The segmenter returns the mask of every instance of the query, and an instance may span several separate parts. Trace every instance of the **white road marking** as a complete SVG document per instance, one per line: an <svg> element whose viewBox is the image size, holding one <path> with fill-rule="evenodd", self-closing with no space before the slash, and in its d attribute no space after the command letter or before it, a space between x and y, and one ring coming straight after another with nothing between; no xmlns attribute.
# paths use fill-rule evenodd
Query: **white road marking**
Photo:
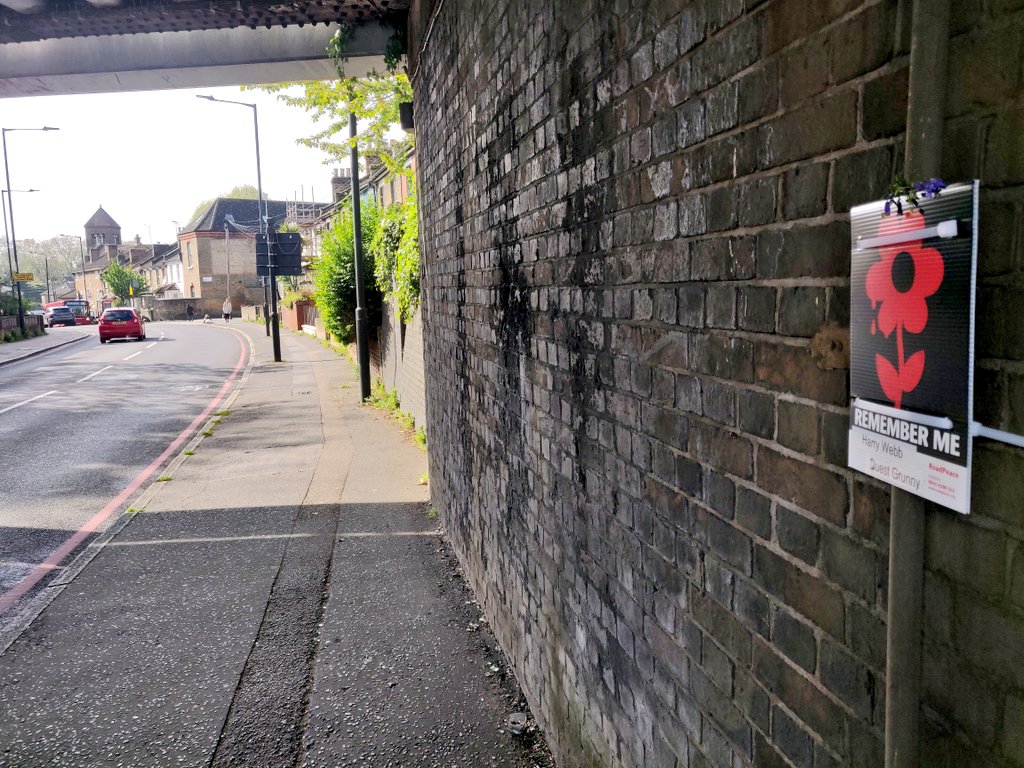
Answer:
<svg viewBox="0 0 1024 768"><path fill-rule="evenodd" d="M146 346L146 349L152 348L154 346L159 342L155 341Z"/></svg>
<svg viewBox="0 0 1024 768"><path fill-rule="evenodd" d="M427 531L392 531L376 532L372 531L360 532L353 532L338 534L336 539L341 540L352 538L400 537L432 537L441 535L440 530L431 530Z"/></svg>
<svg viewBox="0 0 1024 768"><path fill-rule="evenodd" d="M47 396L58 393L54 390L44 393L15 404L2 409L0 409L0 414L2 414Z"/></svg>
<svg viewBox="0 0 1024 768"><path fill-rule="evenodd" d="M123 358L124 362L138 356L139 355L145 350L140 350L140 351L128 356L128 357Z"/></svg>
<svg viewBox="0 0 1024 768"><path fill-rule="evenodd" d="M205 537L156 540L127 541L123 540L107 542L106 546L116 547L121 546L143 546L166 545L212 543L288 539L311 538L314 534L300 533L298 534L276 534L227 537Z"/></svg>
<svg viewBox="0 0 1024 768"><path fill-rule="evenodd" d="M87 381L98 375L103 372L113 367L113 365L108 365L99 370L79 380L75 383L82 383Z"/></svg>

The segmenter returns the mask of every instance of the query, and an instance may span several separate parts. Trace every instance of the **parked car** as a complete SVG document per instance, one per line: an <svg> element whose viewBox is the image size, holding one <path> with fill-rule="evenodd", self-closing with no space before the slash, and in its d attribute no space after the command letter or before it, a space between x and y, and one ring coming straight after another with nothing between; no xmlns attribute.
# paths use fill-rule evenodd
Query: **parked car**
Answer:
<svg viewBox="0 0 1024 768"><path fill-rule="evenodd" d="M49 327L60 326L72 326L76 325L76 317L68 307L53 307L46 310L44 316L44 324Z"/></svg>
<svg viewBox="0 0 1024 768"><path fill-rule="evenodd" d="M146 338L144 319L135 309L122 307L106 309L99 318L98 329L99 339L101 344L115 338L134 338L141 341Z"/></svg>

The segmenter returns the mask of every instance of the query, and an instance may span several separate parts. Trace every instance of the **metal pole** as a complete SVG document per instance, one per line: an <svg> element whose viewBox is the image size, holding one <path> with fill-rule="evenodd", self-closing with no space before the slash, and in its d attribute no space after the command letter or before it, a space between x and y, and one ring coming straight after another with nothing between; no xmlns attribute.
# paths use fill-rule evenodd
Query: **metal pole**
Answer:
<svg viewBox="0 0 1024 768"><path fill-rule="evenodd" d="M268 288L271 300L270 319L274 358L275 362L282 362L278 311L276 277L274 269L274 249L269 247L268 258ZM258 129L257 106L252 104L256 146L257 182L258 193L257 208L259 214L261 206L263 210L260 216L260 233L267 234L268 209L262 193L259 136Z"/></svg>
<svg viewBox="0 0 1024 768"><path fill-rule="evenodd" d="M10 239L13 246L14 270L20 271L17 255L17 249L14 222L13 209L6 142L6 133L9 129L3 128L0 132L3 148L7 197L7 207L9 214ZM19 328L21 334L25 335L25 324L21 284L19 280L15 284L17 289Z"/></svg>
<svg viewBox="0 0 1024 768"><path fill-rule="evenodd" d="M7 215L6 190L0 190L3 204L3 218L5 237L5 243L9 268L9 274L12 293L15 289L13 276L14 272L13 264L11 258L11 251L10 242L8 234Z"/></svg>
<svg viewBox="0 0 1024 768"><path fill-rule="evenodd" d="M924 572L925 504L924 499L893 487L891 499L887 639L885 768L917 768L919 760L919 725L922 645L922 612ZM912 181L939 176L941 157L948 44L949 0L915 0L913 9L904 176Z"/></svg>
<svg viewBox="0 0 1024 768"><path fill-rule="evenodd" d="M349 114L350 135L352 139L351 156L353 221L354 229L354 275L356 291L356 335L362 400L367 400L371 395L370 384L368 329L362 260L362 235L360 215L360 190L358 160L358 149L355 141L357 134L357 118L351 110Z"/></svg>
<svg viewBox="0 0 1024 768"><path fill-rule="evenodd" d="M44 260L46 280L47 296L47 302L51 302L54 301L52 294L52 290L50 280L50 275L48 267L48 256L44 255Z"/></svg>

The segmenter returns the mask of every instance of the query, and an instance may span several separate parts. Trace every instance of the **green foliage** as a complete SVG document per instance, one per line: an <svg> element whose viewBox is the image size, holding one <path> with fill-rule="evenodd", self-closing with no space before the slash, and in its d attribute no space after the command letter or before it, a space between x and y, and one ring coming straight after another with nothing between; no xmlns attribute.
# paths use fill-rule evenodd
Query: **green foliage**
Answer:
<svg viewBox="0 0 1024 768"><path fill-rule="evenodd" d="M405 159L415 143L411 134L405 134L397 141L392 141L387 135L400 120L398 103L412 100L412 87L405 74L389 74L325 81L296 82L242 87L277 94L278 99L286 104L300 108L312 115L322 129L312 136L297 139L297 143L322 151L328 155L328 163L348 162L353 141L349 136L349 113L354 113L358 121L358 131L355 143L361 154L379 157L391 176L402 174L411 176L411 171L405 168ZM293 92L298 87L302 88L301 95Z"/></svg>
<svg viewBox="0 0 1024 768"><path fill-rule="evenodd" d="M292 310L296 301L304 300L308 298L304 293L287 288L278 303Z"/></svg>
<svg viewBox="0 0 1024 768"><path fill-rule="evenodd" d="M331 228L322 236L320 257L311 263L316 305L327 330L337 339L347 342L354 340L356 299L355 280L355 239L352 209L350 203L336 215ZM364 276L373 275L374 269L370 245L378 227L379 209L371 200L362 200L361 205L361 218ZM380 294L371 283L365 290L369 324L373 326L380 316L382 299Z"/></svg>
<svg viewBox="0 0 1024 768"><path fill-rule="evenodd" d="M120 304L127 302L132 295L139 296L147 292L149 288L145 280L140 273L117 262L111 262L99 275L108 288L117 298Z"/></svg>
<svg viewBox="0 0 1024 768"><path fill-rule="evenodd" d="M414 438L416 444L421 450L426 451L427 447L427 437L425 429L421 426L415 431Z"/></svg>
<svg viewBox="0 0 1024 768"><path fill-rule="evenodd" d="M8 294L0 294L0 314L11 315L16 315L18 312L18 301L16 293L12 293Z"/></svg>
<svg viewBox="0 0 1024 768"><path fill-rule="evenodd" d="M380 226L371 244L375 268L374 275L377 286L387 300L394 300L401 322L410 322L419 304L420 287L419 283L420 267L418 245L418 222L415 189L405 201L390 206L381 217Z"/></svg>

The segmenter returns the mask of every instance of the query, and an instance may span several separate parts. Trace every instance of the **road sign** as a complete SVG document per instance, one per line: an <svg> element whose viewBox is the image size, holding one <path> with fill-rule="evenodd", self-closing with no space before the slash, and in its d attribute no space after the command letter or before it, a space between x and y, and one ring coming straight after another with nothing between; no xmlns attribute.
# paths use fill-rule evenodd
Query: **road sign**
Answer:
<svg viewBox="0 0 1024 768"><path fill-rule="evenodd" d="M302 274L301 263L302 243L299 233L279 232L266 235L257 235L256 244L256 256L257 274L261 276L269 276L269 265L273 263L275 276L297 276Z"/></svg>
<svg viewBox="0 0 1024 768"><path fill-rule="evenodd" d="M959 512L970 513L971 429L973 414L974 285L977 256L978 182L954 185L902 214L884 215L885 200L851 209L852 244L851 281L851 344L849 466Z"/></svg>
<svg viewBox="0 0 1024 768"><path fill-rule="evenodd" d="M13 282L32 282L34 279L34 273L26 273L21 272L13 274Z"/></svg>

